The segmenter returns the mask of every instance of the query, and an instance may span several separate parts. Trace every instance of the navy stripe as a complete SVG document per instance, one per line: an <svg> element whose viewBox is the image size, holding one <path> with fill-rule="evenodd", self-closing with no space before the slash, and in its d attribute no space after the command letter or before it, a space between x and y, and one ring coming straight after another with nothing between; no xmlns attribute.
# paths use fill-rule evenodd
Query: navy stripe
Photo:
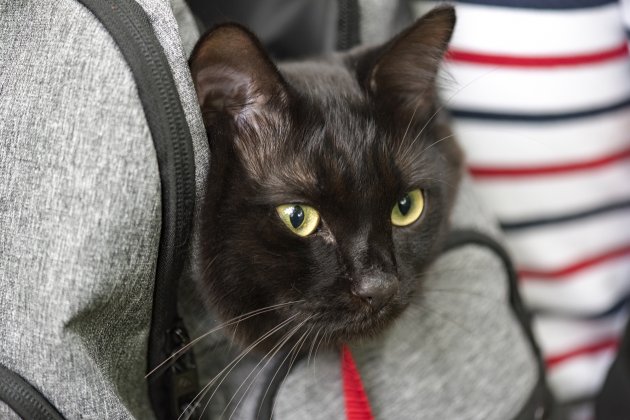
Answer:
<svg viewBox="0 0 630 420"><path fill-rule="evenodd" d="M534 316L546 316L555 317L578 320L599 320L616 315L630 307L630 296L625 296L608 308L603 311L594 313L584 314L564 311L539 308L529 308Z"/></svg>
<svg viewBox="0 0 630 420"><path fill-rule="evenodd" d="M456 118L469 119L499 121L514 122L546 122L566 120L596 116L621 109L630 105L630 97L618 103L599 108L566 113L546 114L520 114L491 112L475 111L464 109L450 108L451 115Z"/></svg>
<svg viewBox="0 0 630 420"><path fill-rule="evenodd" d="M550 225L574 221L624 209L630 208L630 200L616 202L595 208L579 212L557 216L520 221L510 222L501 222L501 227L507 231L513 231Z"/></svg>
<svg viewBox="0 0 630 420"><path fill-rule="evenodd" d="M459 0L455 3L464 4L470 4L496 6L501 7L534 9L555 10L560 10L577 9L597 7L617 3L617 0Z"/></svg>

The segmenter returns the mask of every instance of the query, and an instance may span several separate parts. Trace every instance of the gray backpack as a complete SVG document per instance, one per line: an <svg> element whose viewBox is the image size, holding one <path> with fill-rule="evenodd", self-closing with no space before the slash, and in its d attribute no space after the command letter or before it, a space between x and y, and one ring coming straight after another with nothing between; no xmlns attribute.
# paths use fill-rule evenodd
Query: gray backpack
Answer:
<svg viewBox="0 0 630 420"><path fill-rule="evenodd" d="M239 353L229 347L229 337L216 335L144 377L190 341L187 325L192 337L199 336L215 323L197 299L193 278L196 237L194 213L207 179L208 146L186 60L199 33L189 9L179 0L59 0L55 2L0 0L0 418L34 419L173 419L207 402L196 398L202 386ZM376 418L531 419L549 415L550 400L543 380L540 358L519 299L509 259L495 239L496 231L475 202L465 181L453 223L462 230L453 234L429 281L463 291L437 297L440 306L469 321L463 326L411 312L380 340L353 348ZM257 359L244 362L243 373L222 383L205 414L211 418L250 418L323 419L344 417L337 354L323 353L317 358L318 376L314 381L306 360L296 360L290 369L275 361L246 393L239 386ZM373 7L374 1L348 2Z"/></svg>
<svg viewBox="0 0 630 420"><path fill-rule="evenodd" d="M195 40L197 34L180 34L171 4L160 0L24 1L2 0L0 8L0 360L0 418L14 418L13 412L25 419L126 418L170 418L193 385L179 379L190 374L190 360L182 359L151 381L144 380L148 369L167 358L186 338L176 311L177 286L187 257L195 200L200 189L207 159L207 143L187 65L181 39ZM191 19L187 27L197 31ZM175 11L185 12L181 3Z"/></svg>

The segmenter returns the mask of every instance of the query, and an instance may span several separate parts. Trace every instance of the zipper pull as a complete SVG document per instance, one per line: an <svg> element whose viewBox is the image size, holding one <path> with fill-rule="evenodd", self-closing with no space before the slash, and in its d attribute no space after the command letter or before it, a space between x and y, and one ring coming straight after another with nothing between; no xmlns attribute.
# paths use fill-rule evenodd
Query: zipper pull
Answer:
<svg viewBox="0 0 630 420"><path fill-rule="evenodd" d="M191 403L198 393L199 389L199 384L197 367L192 349L188 348L175 356L176 360L169 368L172 413L182 413L182 418L187 419L193 414L195 407ZM169 331L169 338L171 353L173 355L190 343L190 338L181 320L179 320L175 328Z"/></svg>

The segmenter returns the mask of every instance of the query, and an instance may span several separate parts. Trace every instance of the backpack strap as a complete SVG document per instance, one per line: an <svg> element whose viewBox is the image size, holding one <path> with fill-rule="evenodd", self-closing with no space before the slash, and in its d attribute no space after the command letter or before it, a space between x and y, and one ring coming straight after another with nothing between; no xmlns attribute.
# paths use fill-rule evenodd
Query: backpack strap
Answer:
<svg viewBox="0 0 630 420"><path fill-rule="evenodd" d="M630 321L626 326L624 337L619 349L615 360L610 368L602 389L596 399L595 408L595 415L598 420L614 420L622 418L624 413L630 413L630 400L628 397L630 394Z"/></svg>
<svg viewBox="0 0 630 420"><path fill-rule="evenodd" d="M486 234L472 229L456 229L451 232L444 243L442 253L447 252L467 245L480 246L486 248L495 254L503 264L508 280L509 299L510 305L530 345L532 352L535 356L539 374L539 380L527 401L513 420L552 419L553 398L546 383L544 367L541 351L534 338L531 326L531 315L523 304L518 287L518 277L512 261L506 250L498 241Z"/></svg>

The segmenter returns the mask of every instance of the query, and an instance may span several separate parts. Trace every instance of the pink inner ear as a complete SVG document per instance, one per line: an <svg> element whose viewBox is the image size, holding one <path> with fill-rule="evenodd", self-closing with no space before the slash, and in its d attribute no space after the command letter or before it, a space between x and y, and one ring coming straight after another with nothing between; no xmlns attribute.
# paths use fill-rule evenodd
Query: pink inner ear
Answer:
<svg viewBox="0 0 630 420"><path fill-rule="evenodd" d="M264 106L271 98L284 91L284 83L278 71L255 36L241 26L233 24L227 24L218 27L205 36L196 47L190 61L192 75L206 125L213 125L219 115L225 115L235 118L246 117L250 110Z"/></svg>
<svg viewBox="0 0 630 420"><path fill-rule="evenodd" d="M197 76L198 83L196 85L197 93L204 115L211 113L215 114L222 113L235 117L245 112L248 107L264 104L264 99L262 94L256 90L251 78L246 74L236 69L223 66L208 66L199 72Z"/></svg>

